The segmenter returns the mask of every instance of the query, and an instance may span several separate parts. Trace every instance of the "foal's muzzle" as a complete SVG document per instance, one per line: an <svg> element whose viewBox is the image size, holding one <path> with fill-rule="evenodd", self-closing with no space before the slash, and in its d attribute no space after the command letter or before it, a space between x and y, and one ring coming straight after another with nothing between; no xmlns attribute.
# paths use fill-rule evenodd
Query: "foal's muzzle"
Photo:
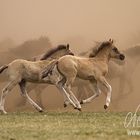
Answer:
<svg viewBox="0 0 140 140"><path fill-rule="evenodd" d="M119 60L124 60L125 59L125 55L121 54L120 54L119 58L121 59Z"/></svg>

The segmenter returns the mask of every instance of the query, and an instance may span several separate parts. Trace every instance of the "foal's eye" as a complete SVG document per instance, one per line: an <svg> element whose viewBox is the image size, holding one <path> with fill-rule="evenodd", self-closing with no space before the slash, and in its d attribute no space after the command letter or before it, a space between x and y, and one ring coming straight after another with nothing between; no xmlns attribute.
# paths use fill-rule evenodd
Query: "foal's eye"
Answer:
<svg viewBox="0 0 140 140"><path fill-rule="evenodd" d="M118 50L117 48L113 48L113 49L116 53Z"/></svg>

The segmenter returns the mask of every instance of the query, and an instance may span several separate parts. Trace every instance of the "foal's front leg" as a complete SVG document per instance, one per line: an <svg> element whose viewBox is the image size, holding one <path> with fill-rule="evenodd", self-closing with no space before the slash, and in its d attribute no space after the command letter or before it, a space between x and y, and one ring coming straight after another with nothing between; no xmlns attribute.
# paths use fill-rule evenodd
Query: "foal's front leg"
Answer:
<svg viewBox="0 0 140 140"><path fill-rule="evenodd" d="M107 109L109 105L111 100L111 96L112 88L108 83L104 77L102 77L101 76L100 81L107 89L106 105L105 103L104 108L105 109Z"/></svg>
<svg viewBox="0 0 140 140"><path fill-rule="evenodd" d="M25 88L26 83L23 79L19 84L20 88L22 94L20 95L23 95L26 99L27 97L27 99L31 105L33 105L39 112L43 112L42 108L35 103L29 96L27 93L26 89Z"/></svg>
<svg viewBox="0 0 140 140"><path fill-rule="evenodd" d="M90 80L90 82L93 86L93 92L95 92L95 94L90 97L86 99L81 101L80 103L82 104L91 102L92 100L99 96L101 92L97 85L97 81L93 80Z"/></svg>

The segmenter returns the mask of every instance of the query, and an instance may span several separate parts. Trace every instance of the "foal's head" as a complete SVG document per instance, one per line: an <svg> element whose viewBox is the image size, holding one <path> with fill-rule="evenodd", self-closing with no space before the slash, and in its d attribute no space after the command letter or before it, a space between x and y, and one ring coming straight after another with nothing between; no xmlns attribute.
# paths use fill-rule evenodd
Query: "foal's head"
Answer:
<svg viewBox="0 0 140 140"><path fill-rule="evenodd" d="M93 48L91 53L90 53L89 57L95 57L102 51L106 49L109 49L109 56L110 58L114 58L122 60L126 59L125 58L124 54L120 53L120 52L113 43L113 40L110 39L109 41L105 41L100 43L98 42L96 47Z"/></svg>
<svg viewBox="0 0 140 140"><path fill-rule="evenodd" d="M120 52L117 47L113 44L113 40L110 39L108 42L111 47L111 49L110 54L109 54L111 58L116 58L117 59L124 60L125 59L125 55L121 53Z"/></svg>

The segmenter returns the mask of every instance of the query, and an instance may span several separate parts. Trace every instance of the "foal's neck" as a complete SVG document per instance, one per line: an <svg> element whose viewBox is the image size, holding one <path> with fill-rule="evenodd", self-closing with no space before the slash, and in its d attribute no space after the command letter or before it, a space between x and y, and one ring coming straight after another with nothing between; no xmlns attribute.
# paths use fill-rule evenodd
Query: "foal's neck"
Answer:
<svg viewBox="0 0 140 140"><path fill-rule="evenodd" d="M111 47L109 46L105 48L104 48L99 52L98 53L95 57L96 58L102 59L104 61L108 63L110 59L110 55Z"/></svg>

